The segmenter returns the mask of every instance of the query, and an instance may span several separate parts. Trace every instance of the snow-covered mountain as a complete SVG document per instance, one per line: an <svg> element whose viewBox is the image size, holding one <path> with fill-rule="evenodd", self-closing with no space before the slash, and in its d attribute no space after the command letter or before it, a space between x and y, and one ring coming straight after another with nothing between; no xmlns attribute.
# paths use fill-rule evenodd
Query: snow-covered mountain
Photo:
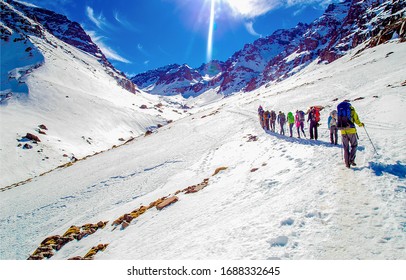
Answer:
<svg viewBox="0 0 406 280"><path fill-rule="evenodd" d="M388 29L382 29L380 45L375 37L347 50L329 64L310 59L305 68L276 82L267 82L249 94L237 92L226 98L216 92L223 82L224 69L267 67L256 55L252 60L259 63L251 64L236 55L239 65L216 62L194 70L182 65L164 68L161 73L172 80L185 83L204 78L193 86L213 83L213 89L185 101L181 96L165 97L138 92L134 94L120 87L97 56L64 42L13 5L1 0L2 10L18 14L22 23L1 21L2 100L0 107L0 260L42 259L173 260L238 260L357 259L406 260L406 189L405 124L402 120L406 107L405 92L406 44ZM323 106L318 141L266 132L259 126L257 106L288 112L307 108L315 104ZM347 169L343 162L341 145L330 145L326 122L330 111L343 99L350 99L366 129L358 128L359 142L355 168ZM293 41L298 35L293 29L279 32ZM145 78L145 84L152 88L157 80ZM282 39L273 38L277 45L283 46ZM288 60L293 61L301 56L291 55ZM92 273L96 275L106 273L103 269ZM38 36L31 29L41 30ZM396 269L384 272L389 275Z"/></svg>
<svg viewBox="0 0 406 280"><path fill-rule="evenodd" d="M108 63L104 56L78 25L69 21L63 16L14 1L0 1L1 9L1 71L0 114L1 140L0 155L2 163L0 167L0 187L8 186L40 175L50 170L119 145L180 117L185 114L181 102L149 95L139 90ZM2 164L6 158L8 164Z"/></svg>
<svg viewBox="0 0 406 280"><path fill-rule="evenodd" d="M296 73L314 61L321 63L330 63L365 41L371 39L369 47L385 42L393 37L399 37L406 40L405 21L406 5L405 1L397 0L393 1L383 0L349 0L329 5L324 14L310 24L299 24L294 28L287 30L278 30L268 37L259 39L250 44L246 44L243 49L235 53L224 63L218 61L209 63L209 65L215 63L219 71L216 75L207 77L204 73L198 75L200 69L191 69L186 65L173 65L137 75L130 79L141 88L150 93L164 95L172 95L181 94L185 97L196 96L210 89L225 95L241 91L251 91L262 85L276 82L284 79ZM185 67L190 73L194 73L191 78L186 81L180 78L173 79L173 73L178 73L181 78Z"/></svg>
<svg viewBox="0 0 406 280"><path fill-rule="evenodd" d="M110 75L115 78L118 84L133 93L137 92L136 86L121 72L114 68L96 44L92 41L90 37L77 22L70 21L66 16L44 9L31 5L26 4L16 1L9 1L10 4L1 0L1 19L2 23L1 32L2 40L9 40L10 33L9 29L21 35L19 40L23 40L27 36L45 37L44 32L46 31L62 41L79 49L99 59L100 63L105 66L105 71Z"/></svg>
<svg viewBox="0 0 406 280"><path fill-rule="evenodd" d="M401 121L406 107L405 92L406 44L392 40L376 47L364 49L364 44L328 65L313 63L300 72L270 87L264 86L250 94L242 93L211 103L198 112L158 129L158 133L135 139L126 145L45 174L21 185L2 190L0 197L0 259L49 258L53 260L86 258L100 260L287 260L307 259L354 260L404 260L406 256L406 190L405 123ZM281 135L265 131L260 127L257 115L258 105L286 112L306 108L315 104L324 106L318 141ZM343 162L341 145L330 145L326 122L330 111L343 99L350 99L366 129L358 128L359 142L355 168L347 169ZM54 87L37 79L44 66L34 71L31 84L56 95ZM73 131L78 129L71 120L82 118L73 111L63 129ZM21 105L10 127L28 119L23 114L25 108ZM2 160L17 151L21 155L29 151L17 150L14 141L13 150L1 154ZM65 106L81 96L75 92L59 106ZM85 105L92 112L98 112L100 102ZM172 203L166 208L156 207L165 198L169 198ZM116 125L124 121L116 118L117 112L108 112ZM50 110L51 99L41 99L42 106ZM49 137L54 139L57 127L49 126ZM3 171L7 179L13 175ZM91 273L107 273L103 269ZM393 273L392 267L384 273Z"/></svg>

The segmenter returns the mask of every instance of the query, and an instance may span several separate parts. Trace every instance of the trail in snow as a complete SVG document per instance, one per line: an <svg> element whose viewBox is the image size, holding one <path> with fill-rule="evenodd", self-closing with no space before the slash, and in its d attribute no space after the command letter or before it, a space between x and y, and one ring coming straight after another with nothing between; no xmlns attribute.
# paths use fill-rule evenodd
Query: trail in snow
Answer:
<svg viewBox="0 0 406 280"><path fill-rule="evenodd" d="M73 256L84 256L89 249L100 243L109 244L106 250L97 254L95 259L204 259L404 259L406 244L405 226L406 222L405 188L404 125L391 126L404 110L405 99L402 87L390 88L386 84L395 84L403 78L404 44L392 44L368 50L368 60L376 57L377 70L364 62L366 55L350 60L344 58L330 65L313 65L301 75L250 94L238 94L196 110L195 114L160 128L157 133L137 139L126 145L37 178L23 186L1 193L0 200L2 206L0 213L0 256L4 259L26 259L46 236L63 234L70 226L109 220L110 224L92 235L66 245L51 259L66 259ZM316 103L327 106L321 117L326 120L329 110L337 105L335 99L348 98L352 100L360 96L366 97L353 103L363 122L372 124L366 127L378 149L379 155L375 154L363 131L359 130L360 139L357 154L357 168L349 170L343 164L341 147L329 145L325 122L321 124L319 141L293 138L264 132L259 125L256 110L260 104L287 112L294 109L305 108ZM199 182L210 176L210 184L205 189L192 195L179 195L179 201L161 211L151 209L131 222L125 230L114 230L110 223L118 217L152 201ZM352 96L330 85L341 84L346 88L354 88ZM215 169L222 166L229 167L212 178ZM395 51L388 59L384 56L389 50ZM366 77L367 81L355 82L358 77Z"/></svg>

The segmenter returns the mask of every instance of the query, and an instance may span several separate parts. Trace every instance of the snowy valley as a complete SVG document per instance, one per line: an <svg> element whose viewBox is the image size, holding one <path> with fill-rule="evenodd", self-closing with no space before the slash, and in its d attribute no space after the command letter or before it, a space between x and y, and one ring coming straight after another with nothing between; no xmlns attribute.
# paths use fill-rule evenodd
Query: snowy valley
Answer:
<svg viewBox="0 0 406 280"><path fill-rule="evenodd" d="M125 90L109 72L110 68L100 62L97 57L71 46L44 30L43 37L30 36L28 45L18 45L22 49L35 46L39 51L25 57L27 64L16 64L7 42L2 39L2 81L13 69L17 80L8 86L13 94L2 93L3 100L0 109L1 145L0 190L0 260L23 260L30 257L54 260L78 259L113 260L349 260L404 260L406 256L406 157L404 152L406 124L401 121L406 107L406 44L396 37L370 49L366 41L329 64L311 62L300 71L282 80L263 85L249 93L240 91L226 97L211 89L195 97L150 95L138 89L133 93ZM260 104L267 109L287 112L322 104L319 141L286 136L263 130L258 121L257 109ZM330 144L326 122L329 114L343 99L348 99L357 111L366 129L358 128L359 142L355 168L347 169L342 160L342 147ZM25 139L26 133L37 134L41 142ZM37 65L21 78L18 73L26 73L27 65ZM160 203L169 198L172 203L164 207ZM33 148L24 150L24 143L29 143Z"/></svg>

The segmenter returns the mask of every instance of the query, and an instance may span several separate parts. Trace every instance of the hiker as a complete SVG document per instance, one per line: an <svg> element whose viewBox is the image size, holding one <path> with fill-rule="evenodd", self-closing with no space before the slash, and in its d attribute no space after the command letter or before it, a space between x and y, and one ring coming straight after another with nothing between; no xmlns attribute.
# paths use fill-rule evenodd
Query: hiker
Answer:
<svg viewBox="0 0 406 280"><path fill-rule="evenodd" d="M341 131L343 148L344 150L344 158L346 167L350 169L350 166L356 166L355 160L357 147L358 146L357 137L358 139L357 131L355 125L356 123L359 127L363 127L364 125L359 119L358 115L355 110L346 99L337 106L337 128Z"/></svg>
<svg viewBox="0 0 406 280"><path fill-rule="evenodd" d="M296 126L297 128L298 138L300 138L300 128L303 134L305 138L306 136L304 130L305 113L301 110L297 110L296 112L295 119Z"/></svg>
<svg viewBox="0 0 406 280"><path fill-rule="evenodd" d="M285 114L281 111L280 110L277 118L278 124L280 124L280 133L281 135L285 135L284 129L284 125L286 121L286 119Z"/></svg>
<svg viewBox="0 0 406 280"><path fill-rule="evenodd" d="M264 127L263 115L264 111L261 105L260 105L258 109L258 112L260 124L263 129Z"/></svg>
<svg viewBox="0 0 406 280"><path fill-rule="evenodd" d="M308 114L308 123L310 120L310 128L309 126L310 134L310 139L314 139L317 140L318 138L318 129L320 118L320 111L318 107L312 106Z"/></svg>
<svg viewBox="0 0 406 280"><path fill-rule="evenodd" d="M288 112L287 118L288 120L290 133L290 137L292 137L292 129L295 123L295 117L294 117L292 112Z"/></svg>
<svg viewBox="0 0 406 280"><path fill-rule="evenodd" d="M338 111L334 110L330 113L327 124L328 124L328 128L330 132L330 140L331 144L337 145L338 136L337 119L337 112Z"/></svg>
<svg viewBox="0 0 406 280"><path fill-rule="evenodd" d="M264 112L264 129L268 131L269 131L269 125L270 113L268 110Z"/></svg>
<svg viewBox="0 0 406 280"><path fill-rule="evenodd" d="M275 133L275 126L277 115L276 117L276 112L273 110L271 110L270 113L270 127L273 133L274 131Z"/></svg>

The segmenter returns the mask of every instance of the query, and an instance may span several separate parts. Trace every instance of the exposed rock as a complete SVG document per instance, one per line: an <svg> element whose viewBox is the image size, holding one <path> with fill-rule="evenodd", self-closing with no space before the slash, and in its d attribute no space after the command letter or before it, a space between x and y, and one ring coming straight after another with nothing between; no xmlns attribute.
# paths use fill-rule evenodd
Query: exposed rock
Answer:
<svg viewBox="0 0 406 280"><path fill-rule="evenodd" d="M71 21L65 16L52 11L15 1L10 1L10 4L1 4L1 15L2 23L17 33L22 34L24 41L27 36L34 36L44 38L45 31L47 31L62 41L79 49L97 58L101 64L105 66L105 71L116 80L117 84L127 90L133 93L137 93L138 89L136 85L125 76L125 74L115 69L97 45L93 42L91 38L84 30L79 23ZM49 45L57 48L58 46L51 42L47 41ZM1 36L1 39L8 40L6 36ZM27 53L32 50L26 49Z"/></svg>
<svg viewBox="0 0 406 280"><path fill-rule="evenodd" d="M186 193L184 194L194 193L199 191L203 189L207 186L208 186L209 179L204 179L204 181L196 185L194 185L190 186L183 190Z"/></svg>
<svg viewBox="0 0 406 280"><path fill-rule="evenodd" d="M84 259L93 259L94 255L98 253L100 251L104 251L108 245L109 244L99 244L99 245L92 247L89 251L83 258Z"/></svg>
<svg viewBox="0 0 406 280"><path fill-rule="evenodd" d="M157 205L156 208L159 210L161 210L166 207L172 204L177 202L178 201L178 197L177 196L173 196L171 197L170 197L166 199Z"/></svg>
<svg viewBox="0 0 406 280"><path fill-rule="evenodd" d="M27 133L25 137L26 138L33 141L40 142L41 142L41 141L38 136L35 135L30 133Z"/></svg>
<svg viewBox="0 0 406 280"><path fill-rule="evenodd" d="M193 69L186 65L173 64L134 76L131 80L147 91L152 88L151 93L163 95L170 95L181 94L185 97L196 96L210 89L216 89L218 93L226 95L241 91L252 91L260 86L285 79L301 70L313 61L321 63L329 63L343 56L350 50L370 39L369 48L396 38L401 42L406 41L406 20L403 15L406 6L406 2L401 0L387 1L363 0L347 0L329 5L323 15L309 24L299 23L296 27L285 30L277 30L271 35L257 40L250 44L246 44L242 50L235 52L226 62L212 61L197 68ZM160 85L160 87L151 87L151 85ZM155 91L159 88L160 92Z"/></svg>
<svg viewBox="0 0 406 280"><path fill-rule="evenodd" d="M218 167L220 168L216 168L215 172L211 175L213 176L217 175L220 171L221 171L225 170L229 167Z"/></svg>
<svg viewBox="0 0 406 280"><path fill-rule="evenodd" d="M32 149L33 147L33 146L27 143L23 145L23 149Z"/></svg>

